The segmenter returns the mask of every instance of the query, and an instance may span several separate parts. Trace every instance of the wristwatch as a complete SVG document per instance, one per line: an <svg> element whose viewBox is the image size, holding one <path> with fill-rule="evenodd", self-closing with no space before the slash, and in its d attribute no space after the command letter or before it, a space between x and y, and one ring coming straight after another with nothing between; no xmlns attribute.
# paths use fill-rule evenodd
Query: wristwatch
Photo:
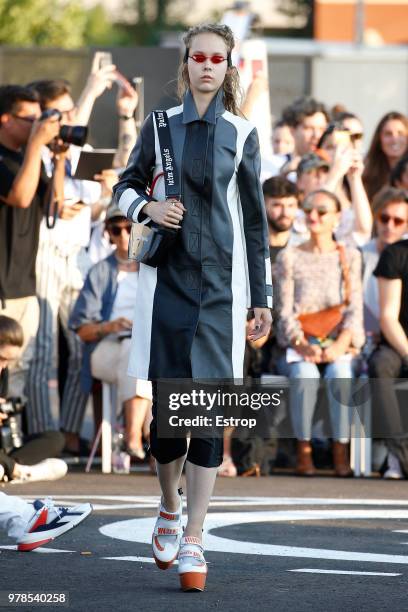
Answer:
<svg viewBox="0 0 408 612"><path fill-rule="evenodd" d="M133 115L129 116L125 115L118 115L119 119L124 120L129 120L134 119L134 116Z"/></svg>

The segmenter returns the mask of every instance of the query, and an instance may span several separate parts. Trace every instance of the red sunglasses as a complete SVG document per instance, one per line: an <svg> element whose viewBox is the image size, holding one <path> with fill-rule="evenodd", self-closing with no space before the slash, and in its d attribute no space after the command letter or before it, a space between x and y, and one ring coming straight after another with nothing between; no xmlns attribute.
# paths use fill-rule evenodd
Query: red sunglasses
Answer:
<svg viewBox="0 0 408 612"><path fill-rule="evenodd" d="M378 219L382 224L387 225L391 220L395 226L395 227L399 227L406 223L406 219L403 219L399 217L392 216L386 213L381 213L383 214L378 215Z"/></svg>
<svg viewBox="0 0 408 612"><path fill-rule="evenodd" d="M217 54L215 54L211 56L207 56L201 53L196 53L191 56L187 56L191 59L197 63L204 63L208 58L214 64L219 64L227 60L227 58L225 58L221 55Z"/></svg>

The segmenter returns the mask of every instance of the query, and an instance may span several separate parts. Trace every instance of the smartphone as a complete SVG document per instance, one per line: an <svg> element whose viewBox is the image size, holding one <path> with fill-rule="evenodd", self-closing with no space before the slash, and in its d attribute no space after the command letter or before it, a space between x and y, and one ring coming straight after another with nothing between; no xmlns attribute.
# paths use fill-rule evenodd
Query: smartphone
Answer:
<svg viewBox="0 0 408 612"><path fill-rule="evenodd" d="M335 141L337 146L342 145L351 145L350 134L348 131L344 130L336 130L335 133Z"/></svg>
<svg viewBox="0 0 408 612"><path fill-rule="evenodd" d="M100 69L106 66L114 64L113 63L112 56L112 52L98 52L99 58L99 69Z"/></svg>

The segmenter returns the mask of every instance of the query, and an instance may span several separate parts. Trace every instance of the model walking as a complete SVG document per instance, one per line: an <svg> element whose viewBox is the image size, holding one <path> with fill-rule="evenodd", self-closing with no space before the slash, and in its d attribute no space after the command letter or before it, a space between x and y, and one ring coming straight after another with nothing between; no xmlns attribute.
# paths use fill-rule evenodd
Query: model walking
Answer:
<svg viewBox="0 0 408 612"><path fill-rule="evenodd" d="M240 115L237 105L238 73L231 63L231 52L234 46L233 34L227 26L205 25L190 29L184 37L186 52L179 73L179 93L184 103L167 111L176 166L180 174L181 202L166 201L163 194L154 201L147 194L147 188L158 174L163 172L157 130L152 113L146 119L126 170L115 189L117 203L124 213L136 223L154 223L178 230L177 238L164 263L156 268L141 264L134 322L129 374L153 381L153 416L150 445L156 461L162 499L152 541L155 560L160 569L167 569L178 556L178 570L183 590L204 590L207 571L202 544L202 529L223 452L222 438L192 438L188 446L186 438L170 439L157 436L157 385L160 379L242 379L247 308L254 308L256 322L250 339L257 339L269 333L271 322L272 291L266 219L259 177L260 163L257 130ZM178 490L184 464L186 474L188 519L183 534L181 525L182 503Z"/></svg>

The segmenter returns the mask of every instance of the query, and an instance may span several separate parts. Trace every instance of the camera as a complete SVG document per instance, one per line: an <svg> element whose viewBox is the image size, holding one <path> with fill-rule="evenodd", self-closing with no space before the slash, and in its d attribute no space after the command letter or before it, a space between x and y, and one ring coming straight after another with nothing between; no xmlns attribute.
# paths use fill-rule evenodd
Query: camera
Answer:
<svg viewBox="0 0 408 612"><path fill-rule="evenodd" d="M23 444L23 435L21 429L20 416L26 406L19 397L11 397L4 403L0 404L0 412L7 417L2 423L0 429L0 446L6 453L10 452L13 448L20 448Z"/></svg>
<svg viewBox="0 0 408 612"><path fill-rule="evenodd" d="M66 144L72 144L81 147L85 144L87 136L88 130L87 126L79 126L63 125L60 127L59 138ZM47 109L40 115L40 120L44 120L56 116L59 120L62 118L62 114L56 109Z"/></svg>

